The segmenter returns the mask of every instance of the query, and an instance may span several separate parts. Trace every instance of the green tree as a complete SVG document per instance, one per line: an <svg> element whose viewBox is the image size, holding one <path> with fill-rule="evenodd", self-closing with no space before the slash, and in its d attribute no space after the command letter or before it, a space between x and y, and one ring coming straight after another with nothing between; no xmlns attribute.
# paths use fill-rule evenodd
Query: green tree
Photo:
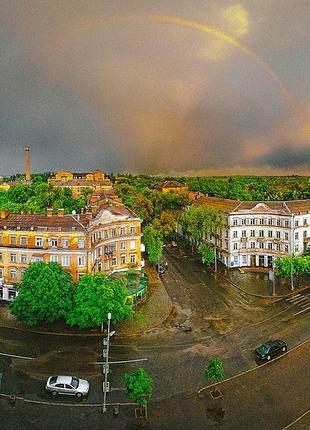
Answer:
<svg viewBox="0 0 310 430"><path fill-rule="evenodd" d="M143 241L145 245L149 260L151 263L155 263L160 260L160 259L162 255L163 245L162 234L156 229L152 226L148 226L144 228L143 233Z"/></svg>
<svg viewBox="0 0 310 430"><path fill-rule="evenodd" d="M176 235L175 234L178 224L179 213L178 211L168 210L163 210L158 218L154 220L153 225L156 230L160 231L160 232L164 238L168 238L168 237L172 238Z"/></svg>
<svg viewBox="0 0 310 430"><path fill-rule="evenodd" d="M148 198L141 194L139 194L133 197L133 199L132 210L142 219L147 223L151 222L152 220L153 210L154 212L153 203Z"/></svg>
<svg viewBox="0 0 310 430"><path fill-rule="evenodd" d="M219 357L212 357L206 365L205 367L204 374L206 379L209 380L217 382L223 380L224 376L224 370L223 365Z"/></svg>
<svg viewBox="0 0 310 430"><path fill-rule="evenodd" d="M14 301L10 306L11 312L20 320L31 326L37 325L40 321L45 322L52 322L60 318L64 318L72 307L73 289L74 289L71 274L63 269L58 263L50 262L51 263L36 262L29 265L18 288L18 295Z"/></svg>
<svg viewBox="0 0 310 430"><path fill-rule="evenodd" d="M126 389L126 394L127 398L135 401L140 407L145 406L152 396L153 392L153 383L152 379L148 374L143 368L138 368L134 373L130 374L125 373L124 378Z"/></svg>
<svg viewBox="0 0 310 430"><path fill-rule="evenodd" d="M81 328L85 328L97 326L103 322L107 321L107 314L111 311L113 322L118 322L129 317L131 313L131 307L125 303L127 295L127 292L121 279L113 278L105 274L101 274L91 275L85 274L77 284L74 295L74 305L72 309L68 314L66 320L69 325L76 325Z"/></svg>
<svg viewBox="0 0 310 430"><path fill-rule="evenodd" d="M215 254L214 250L211 246L204 244L199 244L197 248L198 251L201 255L202 262L203 264L207 264L208 266L213 263L215 258Z"/></svg>

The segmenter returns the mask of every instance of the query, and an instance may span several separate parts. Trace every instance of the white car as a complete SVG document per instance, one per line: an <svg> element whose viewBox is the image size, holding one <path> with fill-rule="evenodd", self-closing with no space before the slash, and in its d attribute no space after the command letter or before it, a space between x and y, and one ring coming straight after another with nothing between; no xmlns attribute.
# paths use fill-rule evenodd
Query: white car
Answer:
<svg viewBox="0 0 310 430"><path fill-rule="evenodd" d="M89 390L89 382L86 380L78 378L74 376L50 376L47 381L45 388L49 392L54 396L59 394L66 395L74 395L79 398L88 394Z"/></svg>

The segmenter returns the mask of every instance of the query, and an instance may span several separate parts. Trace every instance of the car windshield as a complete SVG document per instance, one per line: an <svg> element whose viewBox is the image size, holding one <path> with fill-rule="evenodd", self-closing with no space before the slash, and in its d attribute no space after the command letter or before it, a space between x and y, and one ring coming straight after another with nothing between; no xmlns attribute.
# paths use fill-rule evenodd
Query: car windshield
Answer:
<svg viewBox="0 0 310 430"><path fill-rule="evenodd" d="M267 353L269 350L269 346L265 345L263 345L258 349L263 353Z"/></svg>
<svg viewBox="0 0 310 430"><path fill-rule="evenodd" d="M72 387L76 389L78 387L79 383L79 382L78 378L74 377L72 377L71 383Z"/></svg>
<svg viewBox="0 0 310 430"><path fill-rule="evenodd" d="M57 376L52 376L50 379L49 383L51 384L55 384L57 379Z"/></svg>

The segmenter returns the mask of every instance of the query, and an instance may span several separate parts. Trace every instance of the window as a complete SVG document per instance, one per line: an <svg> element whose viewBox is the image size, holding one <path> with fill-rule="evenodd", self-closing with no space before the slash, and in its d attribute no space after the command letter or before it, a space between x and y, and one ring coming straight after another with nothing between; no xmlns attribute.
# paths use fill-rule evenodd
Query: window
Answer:
<svg viewBox="0 0 310 430"><path fill-rule="evenodd" d="M85 265L85 257L83 256L78 256L78 267L84 267Z"/></svg>
<svg viewBox="0 0 310 430"><path fill-rule="evenodd" d="M307 238L307 232L305 229L303 232L303 238Z"/></svg>
<svg viewBox="0 0 310 430"><path fill-rule="evenodd" d="M126 234L125 227L121 227L120 230L120 235L122 235L122 236Z"/></svg>
<svg viewBox="0 0 310 430"><path fill-rule="evenodd" d="M17 272L15 268L11 268L10 271L10 278L12 279L16 279L16 276Z"/></svg>
<svg viewBox="0 0 310 430"><path fill-rule="evenodd" d="M84 238L78 238L78 248L84 248Z"/></svg>
<svg viewBox="0 0 310 430"><path fill-rule="evenodd" d="M282 232L278 231L276 233L276 238L279 239L281 238L281 233Z"/></svg>
<svg viewBox="0 0 310 430"><path fill-rule="evenodd" d="M136 255L134 254L130 254L130 263L135 263L136 261Z"/></svg>
<svg viewBox="0 0 310 430"><path fill-rule="evenodd" d="M238 237L237 232L238 231L233 231L233 238L237 238Z"/></svg>
<svg viewBox="0 0 310 430"><path fill-rule="evenodd" d="M233 219L233 226L237 226L238 224L237 219Z"/></svg>
<svg viewBox="0 0 310 430"><path fill-rule="evenodd" d="M3 239L1 234L0 236L0 244L2 244Z"/></svg>
<svg viewBox="0 0 310 430"><path fill-rule="evenodd" d="M126 243L127 242L123 241L121 243L121 250L125 250L126 248Z"/></svg>
<svg viewBox="0 0 310 430"><path fill-rule="evenodd" d="M279 252L280 248L280 244L276 243L278 244L275 244L276 250L278 250Z"/></svg>
<svg viewBox="0 0 310 430"><path fill-rule="evenodd" d="M284 248L284 250L287 254L288 252L288 245L285 245Z"/></svg>
<svg viewBox="0 0 310 430"><path fill-rule="evenodd" d="M295 220L295 227L298 227L299 225L299 221L297 220Z"/></svg>
<svg viewBox="0 0 310 430"><path fill-rule="evenodd" d="M228 241L225 241L225 248L227 251L228 247Z"/></svg>
<svg viewBox="0 0 310 430"><path fill-rule="evenodd" d="M268 249L271 250L273 249L273 245L272 242L268 242Z"/></svg>
<svg viewBox="0 0 310 430"><path fill-rule="evenodd" d="M0 262L4 261L3 260L3 256L1 252L0 254Z"/></svg>
<svg viewBox="0 0 310 430"><path fill-rule="evenodd" d="M108 238L108 230L104 230L104 238Z"/></svg>
<svg viewBox="0 0 310 430"><path fill-rule="evenodd" d="M268 231L268 237L271 238L273 237L273 231L269 230Z"/></svg>
<svg viewBox="0 0 310 430"><path fill-rule="evenodd" d="M27 262L27 255L25 254L21 254L20 261L21 264L26 264Z"/></svg>
<svg viewBox="0 0 310 430"><path fill-rule="evenodd" d="M233 249L236 250L238 249L238 244L236 243L233 244Z"/></svg>
<svg viewBox="0 0 310 430"><path fill-rule="evenodd" d="M130 233L131 235L135 234L135 228L136 227L132 226L130 228Z"/></svg>
<svg viewBox="0 0 310 430"><path fill-rule="evenodd" d="M272 219L270 219L272 218L268 219L268 225L271 226L272 224Z"/></svg>
<svg viewBox="0 0 310 430"><path fill-rule="evenodd" d="M255 230L250 230L250 237L255 237Z"/></svg>
<svg viewBox="0 0 310 430"><path fill-rule="evenodd" d="M246 220L244 219L242 219L241 222L242 225L245 225L246 224Z"/></svg>
<svg viewBox="0 0 310 430"><path fill-rule="evenodd" d="M299 246L297 243L295 246L295 252L298 252L299 250Z"/></svg>
<svg viewBox="0 0 310 430"><path fill-rule="evenodd" d="M123 254L121 256L121 264L126 264L126 256L127 255Z"/></svg>
<svg viewBox="0 0 310 430"><path fill-rule="evenodd" d="M64 256L62 256L62 266L66 267L70 266L70 257L66 255Z"/></svg>
<svg viewBox="0 0 310 430"><path fill-rule="evenodd" d="M264 230L259 230L259 237L263 238L264 236Z"/></svg>
<svg viewBox="0 0 310 430"><path fill-rule="evenodd" d="M35 239L35 243L37 247L42 247L43 245L43 241L42 237L36 237Z"/></svg>
<svg viewBox="0 0 310 430"><path fill-rule="evenodd" d="M255 248L255 242L251 242L250 244L250 248Z"/></svg>
<svg viewBox="0 0 310 430"><path fill-rule="evenodd" d="M238 262L238 256L234 256L234 263L237 264Z"/></svg>
<svg viewBox="0 0 310 430"><path fill-rule="evenodd" d="M289 227L289 223L288 220L285 220L285 227Z"/></svg>
<svg viewBox="0 0 310 430"><path fill-rule="evenodd" d="M26 269L24 268L23 267L20 271L21 279L22 279L25 273Z"/></svg>
<svg viewBox="0 0 310 430"><path fill-rule="evenodd" d="M65 238L63 238L62 241L62 247L64 248L68 248L69 246L69 239Z"/></svg>
<svg viewBox="0 0 310 430"><path fill-rule="evenodd" d="M242 242L241 245L242 248L246 248L246 242Z"/></svg>
<svg viewBox="0 0 310 430"><path fill-rule="evenodd" d="M255 225L255 220L256 219L252 218L250 220L250 225Z"/></svg>
<svg viewBox="0 0 310 430"><path fill-rule="evenodd" d="M16 236L10 236L9 241L10 245L16 245Z"/></svg>
<svg viewBox="0 0 310 430"><path fill-rule="evenodd" d="M114 255L114 257L112 257L112 266L116 266L117 264L117 259Z"/></svg>
<svg viewBox="0 0 310 430"><path fill-rule="evenodd" d="M288 232L285 232L284 235L285 240L288 240Z"/></svg>
<svg viewBox="0 0 310 430"><path fill-rule="evenodd" d="M111 233L113 238L114 237L116 236L116 228L112 228Z"/></svg>
<svg viewBox="0 0 310 430"><path fill-rule="evenodd" d="M280 226L280 219L277 219L276 225L279 226Z"/></svg>
<svg viewBox="0 0 310 430"><path fill-rule="evenodd" d="M27 236L21 236L20 239L20 244L23 245L27 245L28 241L28 240Z"/></svg>
<svg viewBox="0 0 310 430"><path fill-rule="evenodd" d="M50 242L51 247L57 247L58 245L58 240L56 239L51 239Z"/></svg>
<svg viewBox="0 0 310 430"><path fill-rule="evenodd" d="M50 258L50 262L58 262L58 256L56 255L51 255Z"/></svg>
<svg viewBox="0 0 310 430"><path fill-rule="evenodd" d="M0 278L3 278L3 268L0 268ZM3 280L2 281L3 283Z"/></svg>
<svg viewBox="0 0 310 430"><path fill-rule="evenodd" d="M259 224L262 225L264 224L264 219L262 218L259 219Z"/></svg>
<svg viewBox="0 0 310 430"><path fill-rule="evenodd" d="M296 241L297 239L298 241L299 235L299 233L297 232L296 231L294 236Z"/></svg>
<svg viewBox="0 0 310 430"><path fill-rule="evenodd" d="M16 262L17 261L16 254L10 254L10 262Z"/></svg>
<svg viewBox="0 0 310 430"><path fill-rule="evenodd" d="M264 243L262 242L259 243L259 248L262 249L264 248Z"/></svg>
<svg viewBox="0 0 310 430"><path fill-rule="evenodd" d="M242 230L242 237L246 237L246 230Z"/></svg>
<svg viewBox="0 0 310 430"><path fill-rule="evenodd" d="M303 225L306 226L307 226L307 220L305 217L303 220Z"/></svg>
<svg viewBox="0 0 310 430"><path fill-rule="evenodd" d="M35 256L34 259L35 262L42 262L43 260L43 256Z"/></svg>
<svg viewBox="0 0 310 430"><path fill-rule="evenodd" d="M135 249L136 247L136 241L135 240L131 240L130 243L130 249Z"/></svg>

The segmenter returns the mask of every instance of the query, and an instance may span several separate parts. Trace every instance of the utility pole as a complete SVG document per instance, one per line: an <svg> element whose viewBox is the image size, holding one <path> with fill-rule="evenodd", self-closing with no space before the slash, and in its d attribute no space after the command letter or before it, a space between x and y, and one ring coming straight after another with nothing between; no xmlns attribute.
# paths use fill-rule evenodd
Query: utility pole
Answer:
<svg viewBox="0 0 310 430"><path fill-rule="evenodd" d="M105 413L107 409L106 408L106 399L107 393L109 390L109 384L107 378L108 378L109 368L109 352L110 334L111 314L109 311L108 316L108 333L107 337L103 338L103 358L105 358L105 363L103 363L104 378L103 389L103 401L102 412Z"/></svg>
<svg viewBox="0 0 310 430"><path fill-rule="evenodd" d="M216 247L216 237L214 234L214 268L216 274L217 272L217 262Z"/></svg>
<svg viewBox="0 0 310 430"><path fill-rule="evenodd" d="M291 276L291 285L290 287L292 292L294 289L294 282L293 265L293 261L294 243L294 218L292 214L291 223L291 262L290 266Z"/></svg>

